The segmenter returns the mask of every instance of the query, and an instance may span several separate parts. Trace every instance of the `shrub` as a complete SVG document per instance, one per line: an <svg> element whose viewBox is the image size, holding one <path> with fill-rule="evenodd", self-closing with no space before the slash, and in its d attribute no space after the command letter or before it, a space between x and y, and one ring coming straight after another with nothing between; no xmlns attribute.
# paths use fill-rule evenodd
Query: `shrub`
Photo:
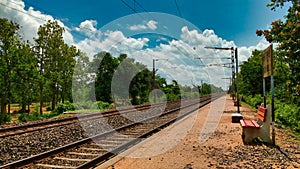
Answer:
<svg viewBox="0 0 300 169"><path fill-rule="evenodd" d="M59 114L61 114L66 111L73 111L75 110L75 106L71 103L69 103L63 104L61 103L57 105L56 109L51 112L58 115Z"/></svg>
<svg viewBox="0 0 300 169"><path fill-rule="evenodd" d="M4 122L11 122L12 120L12 115L6 115L4 119Z"/></svg>
<svg viewBox="0 0 300 169"><path fill-rule="evenodd" d="M98 109L103 110L110 109L111 107L111 105L109 103L101 101L98 101L97 103L96 101Z"/></svg>
<svg viewBox="0 0 300 169"><path fill-rule="evenodd" d="M243 97L242 97L245 102L251 106L255 108L256 108L263 103L263 98L260 94L256 94L254 97L250 96L247 96L243 95Z"/></svg>
<svg viewBox="0 0 300 169"><path fill-rule="evenodd" d="M29 119L30 121L34 121L43 119L41 115L39 115L41 114L36 111L33 111L33 112L29 114Z"/></svg>
<svg viewBox="0 0 300 169"><path fill-rule="evenodd" d="M58 115L57 112L55 112L51 111L53 112L43 114L41 115L44 119L48 119L54 117Z"/></svg>
<svg viewBox="0 0 300 169"><path fill-rule="evenodd" d="M28 122L29 120L29 114L25 113L21 113L18 117L18 121L21 122Z"/></svg>
<svg viewBox="0 0 300 169"><path fill-rule="evenodd" d="M21 122L26 122L40 120L44 118L36 111L33 111L33 112L29 114L27 113L22 113L18 116L18 120Z"/></svg>
<svg viewBox="0 0 300 169"><path fill-rule="evenodd" d="M46 111L51 111L52 109L49 105L46 109Z"/></svg>
<svg viewBox="0 0 300 169"><path fill-rule="evenodd" d="M280 104L275 106L277 107L275 110L275 118L276 122L280 127L285 128L290 128L297 132L300 132L300 108L296 106L292 105L284 104Z"/></svg>

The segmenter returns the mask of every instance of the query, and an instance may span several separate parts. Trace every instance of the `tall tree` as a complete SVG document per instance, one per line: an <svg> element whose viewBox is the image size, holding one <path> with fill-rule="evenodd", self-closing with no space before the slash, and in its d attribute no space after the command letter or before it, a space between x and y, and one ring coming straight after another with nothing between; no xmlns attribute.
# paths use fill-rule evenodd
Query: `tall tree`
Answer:
<svg viewBox="0 0 300 169"><path fill-rule="evenodd" d="M45 96L44 97L45 87L49 90L52 104L51 106L54 110L58 100L59 93L63 95L60 96L64 102L65 96L62 92L67 92L67 87L70 87L71 79L71 75L73 71L75 63L75 57L77 54L76 48L67 46L64 42L63 37L64 28L60 27L57 21L48 21L47 23L41 26L38 31L38 38L35 39L36 44L35 49L39 67L39 77L40 99L40 113L42 113L42 109Z"/></svg>
<svg viewBox="0 0 300 169"><path fill-rule="evenodd" d="M71 93L72 85L72 77L74 72L74 68L76 63L76 59L74 58L81 52L77 51L77 50L75 46L73 46L69 47L67 44L63 44L62 49L62 58L61 58L59 63L60 77L59 81L61 100L63 104L65 101L65 99L68 99L68 101L72 101Z"/></svg>
<svg viewBox="0 0 300 169"><path fill-rule="evenodd" d="M5 117L7 113L6 107L10 102L11 97L12 75L13 70L16 63L16 60L14 60L14 53L15 53L17 49L17 45L19 42L19 36L17 32L19 28L18 24L8 20L4 18L0 18L0 72L0 86L1 112L0 123L2 122Z"/></svg>
<svg viewBox="0 0 300 169"><path fill-rule="evenodd" d="M241 70L239 74L239 84L240 88L239 89L240 93L250 96L250 95L253 96L256 94L261 94L263 93L262 78L263 80L262 67L262 61L261 56L262 52L257 50L254 50L250 58L248 58L247 62L243 63L240 68Z"/></svg>
<svg viewBox="0 0 300 169"><path fill-rule="evenodd" d="M63 28L59 26L57 21L49 21L48 23L43 26L45 26L47 31L46 38L48 43L45 52L45 54L48 59L45 60L45 72L46 77L49 81L49 87L51 94L51 104L52 110L55 109L56 103L57 105L58 95L59 81L61 77L61 73L60 68L62 68L63 63L65 58L64 58L62 53L64 45L64 41L62 36L64 31L64 29Z"/></svg>
<svg viewBox="0 0 300 169"><path fill-rule="evenodd" d="M38 72L37 69L37 62L35 57L34 56L30 46L29 43L22 42L19 46L19 51L15 53L14 58L17 62L13 77L14 84L13 87L13 94L16 102L20 103L22 112L26 112L26 105L28 105L28 112L30 111L29 106L31 103L35 98L36 81L35 80L37 77Z"/></svg>
<svg viewBox="0 0 300 169"><path fill-rule="evenodd" d="M152 71L151 71L144 66L146 65L139 65L139 63L137 63L137 65L141 71L133 78L131 83L130 86L129 92L132 99L131 102L135 105L142 104L148 102L149 102L149 94L152 89L152 80L153 82L152 75Z"/></svg>
<svg viewBox="0 0 300 169"><path fill-rule="evenodd" d="M37 59L38 63L38 70L39 74L38 79L39 89L39 93L40 108L39 110L41 115L43 113L43 109L42 111L44 100L44 88L46 81L45 74L46 74L45 70L46 71L44 67L46 58L45 52L47 45L47 35L48 31L45 26L40 26L38 32L38 38L35 38L36 45L34 48L35 55Z"/></svg>
<svg viewBox="0 0 300 169"><path fill-rule="evenodd" d="M76 59L76 64L75 64L73 76L72 81L72 96L73 101L77 103L89 101L87 100L93 100L94 97L89 94L93 94L95 93L90 90L93 88L92 84L94 73L92 72L96 72L91 69L91 64L88 57L86 54L79 51L79 52L75 59Z"/></svg>
<svg viewBox="0 0 300 169"><path fill-rule="evenodd" d="M112 103L113 102L112 98L111 89L111 84L114 73L119 64L119 60L111 55L110 53L106 52L102 52L95 55L93 60L91 64L96 73L95 88L96 101L102 100L101 101Z"/></svg>
<svg viewBox="0 0 300 169"><path fill-rule="evenodd" d="M300 94L298 91L300 90L300 85L299 81L300 77L300 52L299 48L300 44L300 0L271 0L271 4L267 5L273 10L276 10L276 8L286 5L290 1L291 5L288 10L288 14L285 17L285 21L277 20L272 22L270 30L257 30L256 32L258 36L263 36L270 42L279 43L277 49L280 54L277 56L282 56L278 58L278 59L287 64L290 70L291 84L294 90L293 93L296 94Z"/></svg>

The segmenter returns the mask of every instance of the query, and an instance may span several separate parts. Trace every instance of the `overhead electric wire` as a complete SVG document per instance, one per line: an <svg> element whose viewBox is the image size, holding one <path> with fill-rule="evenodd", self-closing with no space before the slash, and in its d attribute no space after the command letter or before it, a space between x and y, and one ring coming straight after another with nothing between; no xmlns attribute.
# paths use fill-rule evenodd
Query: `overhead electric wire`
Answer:
<svg viewBox="0 0 300 169"><path fill-rule="evenodd" d="M34 7L34 8L39 10L40 11L41 11L46 14L51 15L54 19L59 20L62 22L66 23L72 26L72 27L76 27L75 24L65 20L64 18L57 17L53 17L56 16L52 13L48 11L34 5L30 3L24 1L24 3L29 5L30 6ZM91 33L93 33L93 32L90 28L82 27L83 28L78 28L84 30L85 30Z"/></svg>
<svg viewBox="0 0 300 169"><path fill-rule="evenodd" d="M157 20L151 15L151 13L144 8L137 0L135 0L135 2L139 7L143 9L143 11L147 13L153 20Z"/></svg>
<svg viewBox="0 0 300 169"><path fill-rule="evenodd" d="M139 2L135 0L135 3L146 12L150 13L139 3Z"/></svg>
<svg viewBox="0 0 300 169"><path fill-rule="evenodd" d="M45 18L46 18L46 15L50 15L54 18L52 19L58 20L64 23L66 23L72 26L72 27L76 27L78 26L74 26L76 25L72 23L67 21L62 21L62 18L57 17L49 12L41 8L37 7L34 5L24 1L24 3L39 10L40 13L41 11L41 14L45 15ZM0 5L4 6L11 9L15 10L29 16L42 21L47 22L47 19L45 19L42 18L31 14L26 11L27 10L23 11L17 8L13 7L10 6L1 2L0 1ZM74 33L82 37L86 38L87 36L80 33L76 30L70 30ZM91 33L95 33L89 28L83 27L78 27L79 28L79 29L84 30ZM8 2L16 5L20 7L24 7L23 6L19 4L9 0L5 0Z"/></svg>
<svg viewBox="0 0 300 169"><path fill-rule="evenodd" d="M175 3L179 16L182 17L182 16L179 6L177 2L177 0L173 0L175 1Z"/></svg>
<svg viewBox="0 0 300 169"><path fill-rule="evenodd" d="M9 6L8 5L1 2L0 1L0 5L4 6L17 11L30 16L43 21L48 21L45 19L43 19L39 17L33 15L25 12L21 10L20 10L17 8L16 8ZM10 2L12 1L7 1Z"/></svg>
<svg viewBox="0 0 300 169"><path fill-rule="evenodd" d="M136 13L138 12L127 3L123 0L120 1L129 8L135 13Z"/></svg>
<svg viewBox="0 0 300 169"><path fill-rule="evenodd" d="M147 19L138 12L137 11L135 8L135 5L134 8L129 5L128 3L123 0L121 0L121 2L135 13L139 15L142 19L146 20ZM144 8L137 0L134 0L134 4L137 4L142 10L143 8L143 11L149 15L153 20L157 20L151 15L151 13Z"/></svg>
<svg viewBox="0 0 300 169"><path fill-rule="evenodd" d="M59 20L64 23L70 24L73 27L78 27L73 25L75 24L67 21L61 21L61 18L59 18L47 11L34 5L24 1L28 6L31 6L37 9L41 12L41 14L45 15L45 18L46 18L46 15L49 15L53 17L53 19ZM31 17L38 19L42 21L47 21L47 19L45 19L31 14L26 11L28 10L21 10L17 8L9 6L9 5L2 2L0 2L0 5L4 6L11 9L15 10ZM133 8L127 3L123 0L120 1L135 13L139 14L140 17L144 19L145 19L143 16L138 13L136 9ZM150 16L155 19L148 10L147 10L136 0L134 0L134 4L135 3L145 12L149 14L149 16ZM78 31L71 30L72 32L82 37L88 37L88 36L78 32ZM93 33L95 32L90 29L85 27L84 27L78 29L85 30L88 32ZM181 17L181 12L178 4L176 0L175 1L175 3L179 14ZM19 4L9 0L6 0L7 2L23 7L23 6ZM182 53L184 53L181 49L176 46L175 47ZM203 63L201 60L200 62L203 64ZM135 50L137 50L136 48Z"/></svg>

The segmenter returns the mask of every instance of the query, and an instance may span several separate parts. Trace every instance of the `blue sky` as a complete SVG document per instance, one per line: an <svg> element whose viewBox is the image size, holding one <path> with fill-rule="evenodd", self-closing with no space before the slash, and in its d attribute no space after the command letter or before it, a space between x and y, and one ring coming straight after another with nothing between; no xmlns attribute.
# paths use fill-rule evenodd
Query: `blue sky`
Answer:
<svg viewBox="0 0 300 169"><path fill-rule="evenodd" d="M254 49L263 50L270 44L262 37L257 37L255 33L256 29L268 29L273 20L283 18L287 11L287 6L275 12L266 7L270 0L217 0L213 1L193 0L100 0L81 1L77 0L0 0L0 17L4 17L14 21L21 25L20 33L23 38L34 44L33 38L37 36L39 26L45 24L47 20L57 20L61 26L65 28L64 39L67 44L75 46L91 58L98 52L107 51L115 56L124 53L147 66L151 71L153 59L169 60L167 61L157 61L158 73L169 80L175 80L183 84L198 84L202 81L215 84L225 89L228 88L229 82L221 79L231 77L231 70L223 67L213 67L207 65L218 64L223 64L224 60L218 58L230 57L230 51L217 51L206 49L205 46L228 47L238 47L239 64L247 60Z"/></svg>
<svg viewBox="0 0 300 169"><path fill-rule="evenodd" d="M97 28L100 28L104 25L114 20L124 16L129 15L134 13L132 9L134 9L138 12L160 12L180 16L195 25L201 30L210 29L214 30L217 35L229 41L233 40L237 46L247 45L246 46L258 44L260 38L255 35L255 29L266 29L270 24L274 20L282 17L286 12L286 7L282 10L272 11L266 6L269 2L269 0L218 0L211 1L195 0L176 0L180 11L177 10L175 0L136 0L136 4L133 0L112 0L97 0L83 1L75 0L71 1L51 0L44 0L40 1L34 0L24 0L26 7L32 6L37 10L39 10L56 18L64 20L66 25L77 25L86 20L97 20ZM130 6L129 8L126 4Z"/></svg>

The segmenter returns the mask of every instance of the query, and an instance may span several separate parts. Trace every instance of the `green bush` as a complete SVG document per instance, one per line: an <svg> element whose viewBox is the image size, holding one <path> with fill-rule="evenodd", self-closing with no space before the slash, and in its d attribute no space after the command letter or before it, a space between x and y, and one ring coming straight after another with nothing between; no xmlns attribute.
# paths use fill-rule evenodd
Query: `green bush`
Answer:
<svg viewBox="0 0 300 169"><path fill-rule="evenodd" d="M4 122L11 122L12 120L12 115L6 115L4 119Z"/></svg>
<svg viewBox="0 0 300 169"><path fill-rule="evenodd" d="M58 113L56 114L61 114L66 111L66 106L63 104L58 104L56 108L56 112L54 109L54 112Z"/></svg>
<svg viewBox="0 0 300 169"><path fill-rule="evenodd" d="M103 110L110 109L111 107L111 105L109 103L101 101L97 101L97 103L96 101L98 109Z"/></svg>
<svg viewBox="0 0 300 169"><path fill-rule="evenodd" d="M253 98L252 96L247 96L243 95L243 97L242 97L244 101L252 107L256 108L263 103L263 98L260 94L256 94Z"/></svg>
<svg viewBox="0 0 300 169"><path fill-rule="evenodd" d="M18 117L18 121L21 122L29 122L30 120L29 121L30 118L29 117L30 115L26 113L21 113Z"/></svg>
<svg viewBox="0 0 300 169"><path fill-rule="evenodd" d="M54 117L58 115L57 112L55 112L51 111L53 112L43 114L41 115L43 119L48 119Z"/></svg>
<svg viewBox="0 0 300 169"><path fill-rule="evenodd" d="M61 114L66 111L73 111L75 110L75 106L71 103L69 103L63 104L61 103L57 105L56 109L51 112L58 115L59 114Z"/></svg>
<svg viewBox="0 0 300 169"><path fill-rule="evenodd" d="M34 111L30 113L29 119L30 121L34 121L43 119L44 118L40 115L41 114L36 111Z"/></svg>
<svg viewBox="0 0 300 169"><path fill-rule="evenodd" d="M46 109L46 111L51 111L52 109L49 105Z"/></svg>
<svg viewBox="0 0 300 169"><path fill-rule="evenodd" d="M77 102L73 104L74 106L74 110L91 109L93 108L96 109L97 108L97 104L92 102L93 101L87 101L85 102Z"/></svg>
<svg viewBox="0 0 300 169"><path fill-rule="evenodd" d="M290 128L295 131L298 132L300 132L300 108L294 105L282 104L282 103L280 104L274 104L276 105L275 112L275 118L276 122L280 127L285 128Z"/></svg>
<svg viewBox="0 0 300 169"><path fill-rule="evenodd" d="M69 103L69 102L65 104L65 107L67 111L74 111L75 109L75 107L73 103Z"/></svg>
<svg viewBox="0 0 300 169"><path fill-rule="evenodd" d="M21 122L28 122L33 121L40 120L44 119L43 115L39 115L41 114L36 111L33 111L33 112L29 114L27 113L21 113L18 117L18 121Z"/></svg>
<svg viewBox="0 0 300 169"><path fill-rule="evenodd" d="M181 96L176 94L167 94L166 97L167 95L167 100L170 101L176 101L181 99Z"/></svg>

